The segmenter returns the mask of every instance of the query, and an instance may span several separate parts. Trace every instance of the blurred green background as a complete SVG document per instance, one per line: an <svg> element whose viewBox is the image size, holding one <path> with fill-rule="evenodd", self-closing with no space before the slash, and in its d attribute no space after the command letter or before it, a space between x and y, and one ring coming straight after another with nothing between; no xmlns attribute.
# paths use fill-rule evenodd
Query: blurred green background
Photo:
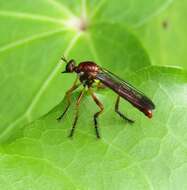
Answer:
<svg viewBox="0 0 187 190"><path fill-rule="evenodd" d="M68 189L84 190L99 189L134 190L138 189L149 190L166 190L187 189L187 120L186 116L187 100L187 46L186 39L187 27L186 23L187 9L187 2L183 0L114 0L18 0L6 1L0 0L0 140L0 189L6 190L45 189L55 190ZM74 74L61 74L65 66L60 60L63 55L68 59L74 58L78 63L87 60L91 60L113 72L128 81L149 96L155 102L156 108L151 121L125 101L121 101L120 108L128 117L136 121L132 126L126 123L114 113L115 94L108 89L100 90L95 89L95 93L105 106L105 110L99 119L101 140L96 140L93 124L93 115L98 109L86 92L80 107L80 114L74 138L70 139L67 137L73 122L76 98L80 89L73 94L71 107L64 119L60 123L55 120L63 111L67 102L63 95L72 84L75 78Z"/></svg>

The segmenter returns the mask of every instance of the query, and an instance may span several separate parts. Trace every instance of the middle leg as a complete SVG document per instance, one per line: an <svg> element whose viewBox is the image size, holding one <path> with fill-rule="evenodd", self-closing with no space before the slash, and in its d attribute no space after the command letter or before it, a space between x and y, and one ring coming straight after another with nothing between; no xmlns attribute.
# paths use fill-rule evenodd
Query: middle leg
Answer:
<svg viewBox="0 0 187 190"><path fill-rule="evenodd" d="M95 130L97 138L100 138L98 127L98 123L97 119L102 112L103 112L104 108L103 104L99 101L95 94L89 89L89 90L91 93L91 95L93 99L100 109L100 111L96 112L94 115L94 122Z"/></svg>
<svg viewBox="0 0 187 190"><path fill-rule="evenodd" d="M75 128L78 120L79 113L79 109L80 103L84 94L85 89L83 89L80 93L77 99L76 104L76 112L74 120L73 125L71 129L71 131L69 135L69 137L72 137L74 133Z"/></svg>

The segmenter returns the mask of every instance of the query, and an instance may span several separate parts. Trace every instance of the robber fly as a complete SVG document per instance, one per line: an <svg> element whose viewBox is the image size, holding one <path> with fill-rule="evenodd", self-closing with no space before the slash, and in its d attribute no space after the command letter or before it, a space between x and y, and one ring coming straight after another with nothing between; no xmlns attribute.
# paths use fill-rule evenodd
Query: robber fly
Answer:
<svg viewBox="0 0 187 190"><path fill-rule="evenodd" d="M134 121L128 118L123 114L119 110L119 102L121 97L129 102L135 107L145 114L147 117L152 118L152 110L156 108L153 102L141 92L135 88L127 82L121 79L109 71L101 67L95 63L91 61L86 61L79 63L76 67L76 63L74 59L67 61L63 56L62 60L66 63L66 69L61 73L73 73L73 72L77 73L77 77L71 88L66 92L68 102L67 106L62 114L57 120L61 120L67 111L71 103L71 96L72 92L78 88L82 84L84 88L82 90L78 96L76 103L76 112L72 128L69 136L72 137L75 129L78 118L78 114L79 108L80 103L86 88L87 88L91 95L95 103L96 103L100 110L94 114L93 118L94 120L94 124L97 138L100 138L98 127L98 123L97 119L104 109L103 105L98 99L94 93L91 88L96 81L98 81L105 86L111 89L118 95L116 100L115 107L115 111L118 115L129 123L133 123Z"/></svg>

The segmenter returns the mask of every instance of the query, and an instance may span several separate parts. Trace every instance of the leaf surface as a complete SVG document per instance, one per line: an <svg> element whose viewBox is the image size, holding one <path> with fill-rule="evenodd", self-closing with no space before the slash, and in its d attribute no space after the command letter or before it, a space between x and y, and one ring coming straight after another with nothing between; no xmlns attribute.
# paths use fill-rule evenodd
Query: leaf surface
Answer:
<svg viewBox="0 0 187 190"><path fill-rule="evenodd" d="M78 95L79 90L73 95L71 108L60 123L56 119L63 111L67 102L66 99L45 116L20 130L20 134L17 134L16 139L1 147L2 157L0 162L2 178L9 178L8 182L1 183L1 188L6 189L19 181L19 185L24 189L30 188L37 189L41 184L45 182L45 189L50 189L54 184L54 189L126 189L168 189L177 189L178 185L183 190L187 185L185 178L187 169L186 160L187 145L186 140L186 114L184 111L187 107L186 100L187 88L186 84L187 80L187 74L181 70L157 67L152 66L137 72L128 78L134 85L139 86L139 89L143 90L152 98L156 105L156 109L154 113L154 117L150 120L144 116L125 101L121 101L121 110L129 117L136 121L132 126L122 120L114 111L115 94L108 89L96 91L96 94L105 106L105 110L99 119L99 127L102 138L97 140L94 132L93 121L93 115L98 109L89 96L86 93L80 107L80 115L73 140L67 137L70 131L74 116L75 108L75 100ZM25 182L29 179L29 183Z"/></svg>

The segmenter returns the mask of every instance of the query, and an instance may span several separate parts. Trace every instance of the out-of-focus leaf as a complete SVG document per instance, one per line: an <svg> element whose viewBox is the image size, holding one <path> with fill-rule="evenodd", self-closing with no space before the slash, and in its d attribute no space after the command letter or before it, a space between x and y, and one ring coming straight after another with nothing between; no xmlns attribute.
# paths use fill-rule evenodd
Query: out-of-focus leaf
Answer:
<svg viewBox="0 0 187 190"><path fill-rule="evenodd" d="M151 20L144 25L137 29L137 33L150 55L153 64L160 65L165 65L178 66L187 69L187 58L186 54L187 50L187 40L186 36L187 32L186 17L186 13L187 1L178 0L173 2L169 8L160 15Z"/></svg>

